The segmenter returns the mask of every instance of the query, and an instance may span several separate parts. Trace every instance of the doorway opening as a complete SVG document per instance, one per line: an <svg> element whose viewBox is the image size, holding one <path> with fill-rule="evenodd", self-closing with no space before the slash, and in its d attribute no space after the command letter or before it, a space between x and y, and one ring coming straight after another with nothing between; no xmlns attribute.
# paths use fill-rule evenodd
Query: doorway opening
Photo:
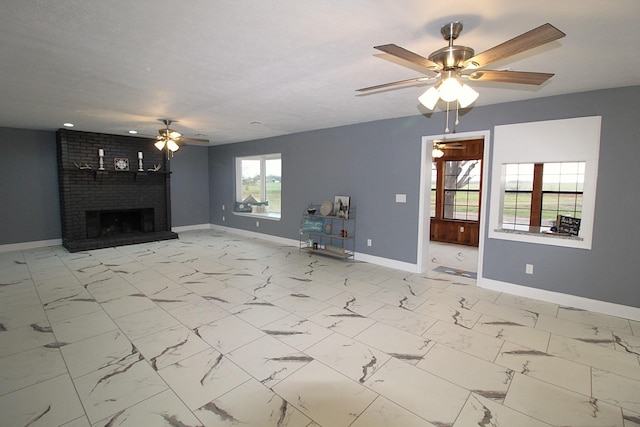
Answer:
<svg viewBox="0 0 640 427"><path fill-rule="evenodd" d="M479 241L479 226L481 207L482 183L482 172L484 141L481 137L473 139L458 139L434 144L441 153L441 157L433 158L430 201L430 240L439 242L478 247Z"/></svg>
<svg viewBox="0 0 640 427"><path fill-rule="evenodd" d="M422 140L421 190L418 269L423 272L437 265L447 265L471 272L481 278L483 240L485 233L485 223L486 191L482 191L482 187L487 178L487 168L482 160L488 159L489 139L489 130L456 134L424 136ZM444 152L440 159L435 159L431 156L435 145Z"/></svg>

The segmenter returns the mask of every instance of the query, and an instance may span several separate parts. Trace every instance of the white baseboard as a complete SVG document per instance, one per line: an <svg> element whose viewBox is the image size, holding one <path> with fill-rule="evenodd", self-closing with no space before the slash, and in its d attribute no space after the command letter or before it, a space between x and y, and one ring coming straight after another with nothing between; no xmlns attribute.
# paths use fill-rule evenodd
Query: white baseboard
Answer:
<svg viewBox="0 0 640 427"><path fill-rule="evenodd" d="M262 233L229 227L222 226L214 224L209 224L211 229L219 230L240 235L242 236L261 239L297 248L299 247L299 241L291 239L274 236Z"/></svg>
<svg viewBox="0 0 640 427"><path fill-rule="evenodd" d="M634 307L581 297L562 293L539 289L483 278L478 278L477 284L480 287L519 296L531 298L564 306L572 307L637 321L640 321L640 308Z"/></svg>
<svg viewBox="0 0 640 427"><path fill-rule="evenodd" d="M420 273L418 266L414 264L385 258L356 252L355 258L356 260L370 263L399 270L406 271L412 273Z"/></svg>
<svg viewBox="0 0 640 427"><path fill-rule="evenodd" d="M0 252L5 252L34 249L37 248L62 245L62 239L52 239L50 240L46 240L26 242L17 243L0 245Z"/></svg>

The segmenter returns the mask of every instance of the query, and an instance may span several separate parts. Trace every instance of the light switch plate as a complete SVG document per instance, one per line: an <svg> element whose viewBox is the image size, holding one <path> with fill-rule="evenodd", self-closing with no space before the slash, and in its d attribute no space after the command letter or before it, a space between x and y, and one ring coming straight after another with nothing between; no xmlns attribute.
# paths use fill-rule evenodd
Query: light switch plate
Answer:
<svg viewBox="0 0 640 427"><path fill-rule="evenodd" d="M406 194L397 194L395 195L396 201L396 203L406 203Z"/></svg>

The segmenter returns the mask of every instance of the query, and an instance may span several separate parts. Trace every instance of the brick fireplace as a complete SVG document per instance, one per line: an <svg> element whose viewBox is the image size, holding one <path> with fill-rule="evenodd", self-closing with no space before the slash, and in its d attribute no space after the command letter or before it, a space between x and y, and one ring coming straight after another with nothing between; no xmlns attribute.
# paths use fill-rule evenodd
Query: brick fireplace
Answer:
<svg viewBox="0 0 640 427"><path fill-rule="evenodd" d="M170 191L170 170L166 155L156 150L151 139L135 137L82 132L60 129L56 134L63 245L71 252L177 238L178 234L171 232ZM104 170L99 170L99 150L102 150ZM138 153L142 153L144 167L139 171Z"/></svg>

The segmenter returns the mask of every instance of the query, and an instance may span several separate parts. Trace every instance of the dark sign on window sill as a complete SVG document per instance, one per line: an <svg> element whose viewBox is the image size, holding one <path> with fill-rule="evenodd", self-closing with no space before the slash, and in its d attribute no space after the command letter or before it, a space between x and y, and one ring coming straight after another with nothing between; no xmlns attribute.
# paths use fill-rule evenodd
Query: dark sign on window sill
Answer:
<svg viewBox="0 0 640 427"><path fill-rule="evenodd" d="M558 215L556 225L557 223L557 233L566 233L572 236L578 236L579 234L581 220L579 218L575 218L561 215Z"/></svg>

